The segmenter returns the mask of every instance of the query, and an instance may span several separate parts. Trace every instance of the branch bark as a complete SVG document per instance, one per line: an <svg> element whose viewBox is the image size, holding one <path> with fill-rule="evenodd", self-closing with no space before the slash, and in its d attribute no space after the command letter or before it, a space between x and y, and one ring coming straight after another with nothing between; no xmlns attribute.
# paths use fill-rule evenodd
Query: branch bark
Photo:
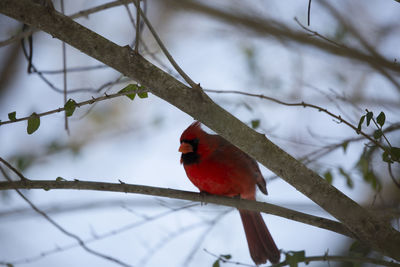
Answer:
<svg viewBox="0 0 400 267"><path fill-rule="evenodd" d="M137 81L149 89L152 93L199 120L219 134L254 158L315 202L333 216L342 222L353 234L356 238L380 252L395 259L400 260L398 250L400 246L400 233L395 230L388 224L382 222L334 187L329 184L316 173L309 169L270 141L266 136L258 133L247 126L216 104L199 88L189 88L158 68L136 53L127 46L121 47L84 27L58 12L53 12L28 0L0 0L0 12L15 19L42 30L78 49L84 53L106 64L127 76Z"/></svg>
<svg viewBox="0 0 400 267"><path fill-rule="evenodd" d="M40 180L22 180L24 181L6 182L0 182L0 190L21 189L42 189L46 190L61 189L91 190L113 192L119 192L139 194L185 200L204 203L208 203L222 205L242 209L252 210L274 215L314 226L354 238L353 234L341 223L317 216L307 214L271 204L267 203L227 197L211 195L203 195L198 193L172 189L121 183L109 183L82 181L62 181Z"/></svg>

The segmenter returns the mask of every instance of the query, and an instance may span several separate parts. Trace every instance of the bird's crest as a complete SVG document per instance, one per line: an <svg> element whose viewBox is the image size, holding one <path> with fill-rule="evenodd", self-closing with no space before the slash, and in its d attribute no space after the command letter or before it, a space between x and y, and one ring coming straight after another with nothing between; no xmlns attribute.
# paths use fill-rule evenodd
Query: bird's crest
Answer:
<svg viewBox="0 0 400 267"><path fill-rule="evenodd" d="M180 139L181 139L181 141L185 139L187 140L191 140L197 138L199 138L204 132L201 128L201 124L199 121L195 121L183 132Z"/></svg>

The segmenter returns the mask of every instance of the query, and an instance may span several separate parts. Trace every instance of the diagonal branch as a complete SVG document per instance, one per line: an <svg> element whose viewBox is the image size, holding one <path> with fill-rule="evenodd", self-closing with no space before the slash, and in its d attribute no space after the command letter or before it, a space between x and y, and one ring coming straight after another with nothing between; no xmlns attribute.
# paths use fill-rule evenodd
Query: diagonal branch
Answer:
<svg viewBox="0 0 400 267"><path fill-rule="evenodd" d="M145 23L163 52L171 64L175 69L181 76L192 88L197 88L198 90L199 86L180 68L180 67L176 62L163 43L159 37L157 33L150 22L147 18L147 17L142 10L141 11L140 5L133 0L133 4L135 5L137 9L139 14L142 16Z"/></svg>
<svg viewBox="0 0 400 267"><path fill-rule="evenodd" d="M362 242L383 254L399 260L400 233L393 229L391 225L381 221L327 182L316 173L308 168L274 144L264 135L258 133L244 124L212 101L202 90L194 90L186 86L158 68L136 53L127 46L121 47L57 12L52 12L28 0L0 0L0 13L4 14L32 26L39 28L120 72L124 75L137 81L149 89L152 93L199 120L219 134L254 158L312 200L341 222ZM400 67L384 60L379 63L385 67L393 70L400 71ZM357 55L361 57L364 62L372 59L357 51ZM346 55L336 47L332 49L341 55L351 56L346 51ZM320 40L312 40L316 44ZM305 36L300 37L305 40Z"/></svg>

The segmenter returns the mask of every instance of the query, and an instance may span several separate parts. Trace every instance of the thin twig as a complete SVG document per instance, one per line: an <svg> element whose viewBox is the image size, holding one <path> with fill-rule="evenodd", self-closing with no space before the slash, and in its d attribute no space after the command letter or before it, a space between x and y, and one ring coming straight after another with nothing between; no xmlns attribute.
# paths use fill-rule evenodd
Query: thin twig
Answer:
<svg viewBox="0 0 400 267"><path fill-rule="evenodd" d="M70 73L75 72L79 72L96 70L106 68L110 68L109 66L102 64L100 65L88 66L78 67L74 67L68 68L67 67L66 72ZM43 74L52 75L62 74L64 70L62 69L54 70L40 70L39 72Z"/></svg>
<svg viewBox="0 0 400 267"><path fill-rule="evenodd" d="M204 227L204 222L196 222L198 223L193 223L186 226L183 226L174 231L169 233L164 237L159 240L153 247L148 250L147 254L146 254L141 258L137 264L137 265L142 267L147 265L148 262L156 252L158 252L161 248L165 246L176 238L186 233L197 229L198 228Z"/></svg>
<svg viewBox="0 0 400 267"><path fill-rule="evenodd" d="M111 230L101 234L98 234L83 241L87 244L102 240L109 237L124 233L135 228L164 217L179 211L196 206L197 204L189 204L178 208L173 208L169 210L150 217L147 217L137 222L134 222L123 226L116 229ZM17 260L10 262L10 263L15 265L25 263L31 263L37 261L41 259L45 256L51 255L69 250L77 247L80 243L73 243L42 252L38 255L28 258Z"/></svg>
<svg viewBox="0 0 400 267"><path fill-rule="evenodd" d="M312 0L309 0L308 9L307 15L308 14L307 18L308 26L310 26L310 18L311 4Z"/></svg>
<svg viewBox="0 0 400 267"><path fill-rule="evenodd" d="M133 1L137 1L136 8L136 29L135 46L135 51L138 55L139 52L139 48L140 32L140 0L131 0Z"/></svg>
<svg viewBox="0 0 400 267"><path fill-rule="evenodd" d="M217 255L211 252L206 249L203 249L206 253L216 258L217 258L217 260L222 262L224 263L228 263L233 264L239 266L254 267L255 265L243 263L241 262L230 260L227 259L219 255Z"/></svg>
<svg viewBox="0 0 400 267"><path fill-rule="evenodd" d="M270 97L260 94L254 94L240 91L230 90L222 90L204 89L205 92L216 93L227 93L238 94L247 96L256 97L264 99L269 100L276 103L287 106L294 106L309 107L317 110L321 112L323 112L336 119L341 123L344 123L358 133L362 135L377 146L383 150L386 151L386 149L383 145L379 143L367 134L360 130L349 122L341 117L340 115L336 115L329 111L327 109L316 105L303 102L297 103L290 103L286 102Z"/></svg>
<svg viewBox="0 0 400 267"><path fill-rule="evenodd" d="M400 264L396 263L392 261L386 261L372 258L355 256L339 256L331 255L333 256L325 255L323 256L318 256L306 257L303 259L298 261L299 263L302 262L309 263L307 262L320 261L318 262L323 261L323 262L330 261L342 262L363 263L370 263L381 266L398 267L400 266ZM271 266L269 267L275 267L288 266L292 265L288 262L285 261Z"/></svg>
<svg viewBox="0 0 400 267"><path fill-rule="evenodd" d="M384 133L381 126L379 125L378 124L373 116L372 118L371 118L378 130L380 130L382 133L382 135L387 143L390 149L391 147L392 149L392 145L391 144ZM367 114L369 112L367 108L366 110Z"/></svg>
<svg viewBox="0 0 400 267"><path fill-rule="evenodd" d="M63 72L63 86L64 106L67 102L67 74L66 70L67 68L67 64L66 59L67 61L66 52L66 46L65 42L62 42L62 52ZM68 120L67 112L64 112L64 114L65 130L66 130L68 135L69 135L69 131ZM64 14L65 14L64 5L64 0L61 0L61 13Z"/></svg>
<svg viewBox="0 0 400 267"><path fill-rule="evenodd" d="M53 90L59 93L64 93L64 91L63 90L58 88L45 77L42 72L38 70L34 64L33 65L31 57L32 53L32 47L30 44L29 49L29 54L26 49L24 41L22 41L22 45L23 53L25 57L28 62L28 69L29 73L36 73L39 77L41 79ZM69 90L70 93L89 92L95 92L95 90L90 88L81 88L77 89L73 89ZM27 39L30 41L31 39L32 38ZM63 73L62 69L61 72Z"/></svg>
<svg viewBox="0 0 400 267"><path fill-rule="evenodd" d="M138 89L140 90L135 90L127 92L118 93L112 94L106 94L103 96L95 98L93 96L92 99L76 103L76 107L81 107L87 105L91 105L97 102L103 101L105 100L127 95L135 93L149 92L148 90L144 89ZM37 113L37 117L41 117L60 112L65 111L65 107L59 107L59 108L45 112L41 113ZM14 120L2 121L0 121L0 126L6 124L8 124L16 122L28 120L31 116L25 116L27 117L18 118Z"/></svg>
<svg viewBox="0 0 400 267"><path fill-rule="evenodd" d="M28 181L29 179L27 178L20 172L15 168L8 162L1 157L0 158L0 162L1 162L14 172L16 175L20 177L21 181Z"/></svg>
<svg viewBox="0 0 400 267"><path fill-rule="evenodd" d="M204 241L208 235L222 218L228 214L231 210L228 210L221 213L215 218L211 221L210 221L208 226L205 230L200 236L196 242L193 246L191 250L185 260L183 264L183 266L189 266L195 254L199 249L199 248Z"/></svg>
<svg viewBox="0 0 400 267"><path fill-rule="evenodd" d="M366 39L362 35L360 31L353 27L353 25L347 22L347 20L341 15L339 11L335 8L327 1L321 1L320 3L328 9L334 17L351 32L353 36L357 38L363 47L367 49L367 50L372 56L376 58L383 59L383 56L379 54L376 49L376 45L374 46L370 45ZM379 64L377 64L373 61L371 61L371 66L373 67L385 77L393 84L398 91L400 91L400 83L396 81L396 79L387 71Z"/></svg>
<svg viewBox="0 0 400 267"><path fill-rule="evenodd" d="M310 38L302 32L295 31L289 28L285 25L275 20L262 18L247 14L241 13L234 13L207 5L203 4L204 1L174 0L175 1L170 0L167 2L173 4L177 8L183 9L185 8L193 10L224 21L236 27L239 25L258 33L264 36L273 37L283 42L287 40L317 48L334 55L343 57L347 59L352 59L360 62L367 63L371 65L376 64L380 65L382 68L386 68L400 73L400 65L390 60L380 57L374 57L356 48L350 47L343 49L325 42L312 38Z"/></svg>
<svg viewBox="0 0 400 267"><path fill-rule="evenodd" d="M394 176L392 171L391 164L392 163L388 162L388 171L390 176L392 180L399 189L400 187L400 182L397 181Z"/></svg>
<svg viewBox="0 0 400 267"><path fill-rule="evenodd" d="M42 211L33 204L17 187L13 187L13 188L20 196L26 202L30 205L32 209L42 216L51 224L64 234L74 239L78 242L81 247L89 253L107 260L124 267L130 267L131 265L125 263L115 258L96 251L88 247L87 246L83 240L78 236L70 232L65 229L51 218L44 212ZM8 181L8 182L13 183L13 182L2 167L0 165L0 170L3 175Z"/></svg>
<svg viewBox="0 0 400 267"><path fill-rule="evenodd" d="M144 21L150 31L163 52L170 62L171 64L175 69L189 85L193 88L200 88L199 85L194 82L180 67L176 62L163 43L159 37L157 33L144 13L134 0L133 1L133 2L138 10L139 10L140 14Z"/></svg>
<svg viewBox="0 0 400 267"><path fill-rule="evenodd" d="M338 43L324 36L317 32L310 29L305 26L299 21L297 17L294 18L294 19L298 25L306 31L310 33L311 35L316 36L323 40L335 45L336 46L342 48L349 49L345 45Z"/></svg>

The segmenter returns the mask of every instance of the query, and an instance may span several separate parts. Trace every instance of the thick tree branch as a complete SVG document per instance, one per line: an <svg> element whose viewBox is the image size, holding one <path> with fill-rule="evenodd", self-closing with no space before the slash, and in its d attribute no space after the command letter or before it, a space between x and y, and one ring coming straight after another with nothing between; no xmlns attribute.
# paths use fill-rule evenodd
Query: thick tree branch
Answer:
<svg viewBox="0 0 400 267"><path fill-rule="evenodd" d="M289 183L343 223L354 234L356 238L384 254L399 260L400 234L389 225L375 217L312 171L274 144L265 136L254 131L216 104L199 88L189 88L155 66L136 53L127 46L121 47L113 43L57 12L51 12L47 9L28 0L0 0L0 12L11 17L40 29L65 42L144 85L154 94L202 122L261 163ZM400 70L398 66L383 61L381 65L394 70Z"/></svg>
<svg viewBox="0 0 400 267"><path fill-rule="evenodd" d="M282 207L272 204L242 199L218 196L210 195L205 195L193 192L139 185L120 183L110 183L79 181L62 181L40 180L23 180L25 181L5 182L0 182L0 190L19 189L42 189L46 190L61 189L91 190L113 192L119 192L139 194L185 200L222 205L241 209L245 209L257 211L278 216L311 225L354 238L353 234L341 223L324 218L307 214Z"/></svg>

